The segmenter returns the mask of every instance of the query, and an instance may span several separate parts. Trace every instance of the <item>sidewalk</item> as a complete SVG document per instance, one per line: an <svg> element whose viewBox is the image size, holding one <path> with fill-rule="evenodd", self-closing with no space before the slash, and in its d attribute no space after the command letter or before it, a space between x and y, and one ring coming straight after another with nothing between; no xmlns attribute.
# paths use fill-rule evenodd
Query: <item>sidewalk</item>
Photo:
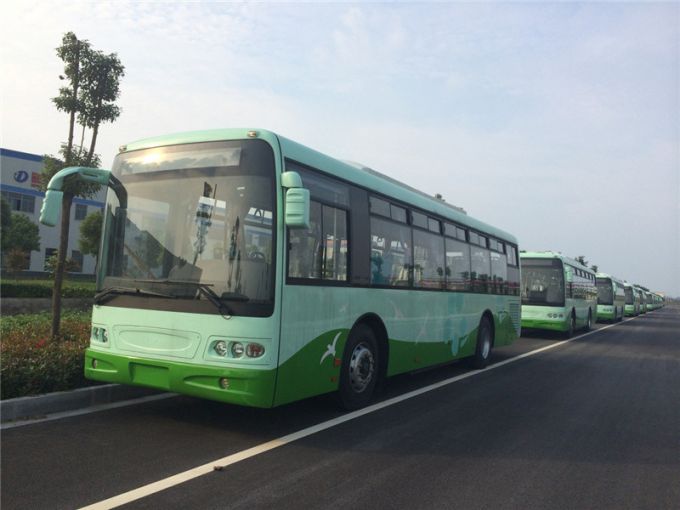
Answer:
<svg viewBox="0 0 680 510"><path fill-rule="evenodd" d="M70 391L57 392L48 394L10 399L0 401L0 420L2 424L12 422L44 418L49 415L82 409L151 396L161 395L164 393L148 388L110 384L106 384L77 389Z"/></svg>

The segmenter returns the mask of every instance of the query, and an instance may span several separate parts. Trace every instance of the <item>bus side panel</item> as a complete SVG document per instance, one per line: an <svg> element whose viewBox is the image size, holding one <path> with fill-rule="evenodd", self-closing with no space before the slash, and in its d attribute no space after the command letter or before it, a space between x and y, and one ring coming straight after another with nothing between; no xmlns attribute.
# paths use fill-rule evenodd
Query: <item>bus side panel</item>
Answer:
<svg viewBox="0 0 680 510"><path fill-rule="evenodd" d="M280 359L275 400L276 405L336 390L338 386L343 353L350 330L357 320L368 313L374 314L381 319L387 330L389 349L387 372L389 376L472 355L475 351L477 330L484 310L489 309L493 313L496 338L496 346L508 344L517 338L519 326L519 298L515 297L405 290L329 287L314 285L285 285L283 291ZM511 305L514 301L517 311L515 325L512 318Z"/></svg>

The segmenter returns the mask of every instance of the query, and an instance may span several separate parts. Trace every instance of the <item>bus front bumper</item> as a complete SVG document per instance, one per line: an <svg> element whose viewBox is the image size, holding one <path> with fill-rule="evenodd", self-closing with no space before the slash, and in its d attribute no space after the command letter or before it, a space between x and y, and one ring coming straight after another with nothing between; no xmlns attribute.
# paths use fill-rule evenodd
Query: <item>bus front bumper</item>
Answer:
<svg viewBox="0 0 680 510"><path fill-rule="evenodd" d="M567 331L569 326L568 323L563 320L556 321L554 320L526 319L521 319L521 325L522 329L536 329L556 331L563 332Z"/></svg>
<svg viewBox="0 0 680 510"><path fill-rule="evenodd" d="M261 370L194 365L187 363L154 360L93 350L89 348L85 350L85 377L91 380L148 387L233 404L256 407L268 408L273 406L273 402L276 374L276 370Z"/></svg>

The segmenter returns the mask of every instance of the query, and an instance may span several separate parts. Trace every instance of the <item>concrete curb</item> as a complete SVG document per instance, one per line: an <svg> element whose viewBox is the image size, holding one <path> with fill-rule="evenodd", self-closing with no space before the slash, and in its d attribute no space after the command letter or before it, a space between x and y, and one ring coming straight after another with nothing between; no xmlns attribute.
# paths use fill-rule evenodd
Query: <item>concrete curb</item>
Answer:
<svg viewBox="0 0 680 510"><path fill-rule="evenodd" d="M147 388L120 385L116 384L107 384L66 391L34 396L22 397L0 401L0 422L4 423L32 418L44 417L51 414L75 410L144 397L163 394L163 392Z"/></svg>

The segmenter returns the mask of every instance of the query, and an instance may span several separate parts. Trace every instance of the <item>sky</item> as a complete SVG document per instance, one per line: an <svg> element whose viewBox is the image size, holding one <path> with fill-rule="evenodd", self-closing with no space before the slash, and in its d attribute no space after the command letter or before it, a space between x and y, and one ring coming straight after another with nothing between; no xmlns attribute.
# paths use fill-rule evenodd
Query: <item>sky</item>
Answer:
<svg viewBox="0 0 680 510"><path fill-rule="evenodd" d="M2 3L0 10L0 145L4 148L39 154L55 154L68 135L68 117L54 108L50 98L57 96L63 65L54 52L65 32L72 31L100 51L117 53L127 71L121 82L121 118L101 127L97 147L104 166L110 166L118 146L138 139L181 131L234 127L267 128L338 159L356 161L466 209L469 215L515 234L523 250L554 250L573 257L580 255L603 271L675 297L680 294L680 3L573 3L569 2L367 3L75 2L27 1Z"/></svg>

